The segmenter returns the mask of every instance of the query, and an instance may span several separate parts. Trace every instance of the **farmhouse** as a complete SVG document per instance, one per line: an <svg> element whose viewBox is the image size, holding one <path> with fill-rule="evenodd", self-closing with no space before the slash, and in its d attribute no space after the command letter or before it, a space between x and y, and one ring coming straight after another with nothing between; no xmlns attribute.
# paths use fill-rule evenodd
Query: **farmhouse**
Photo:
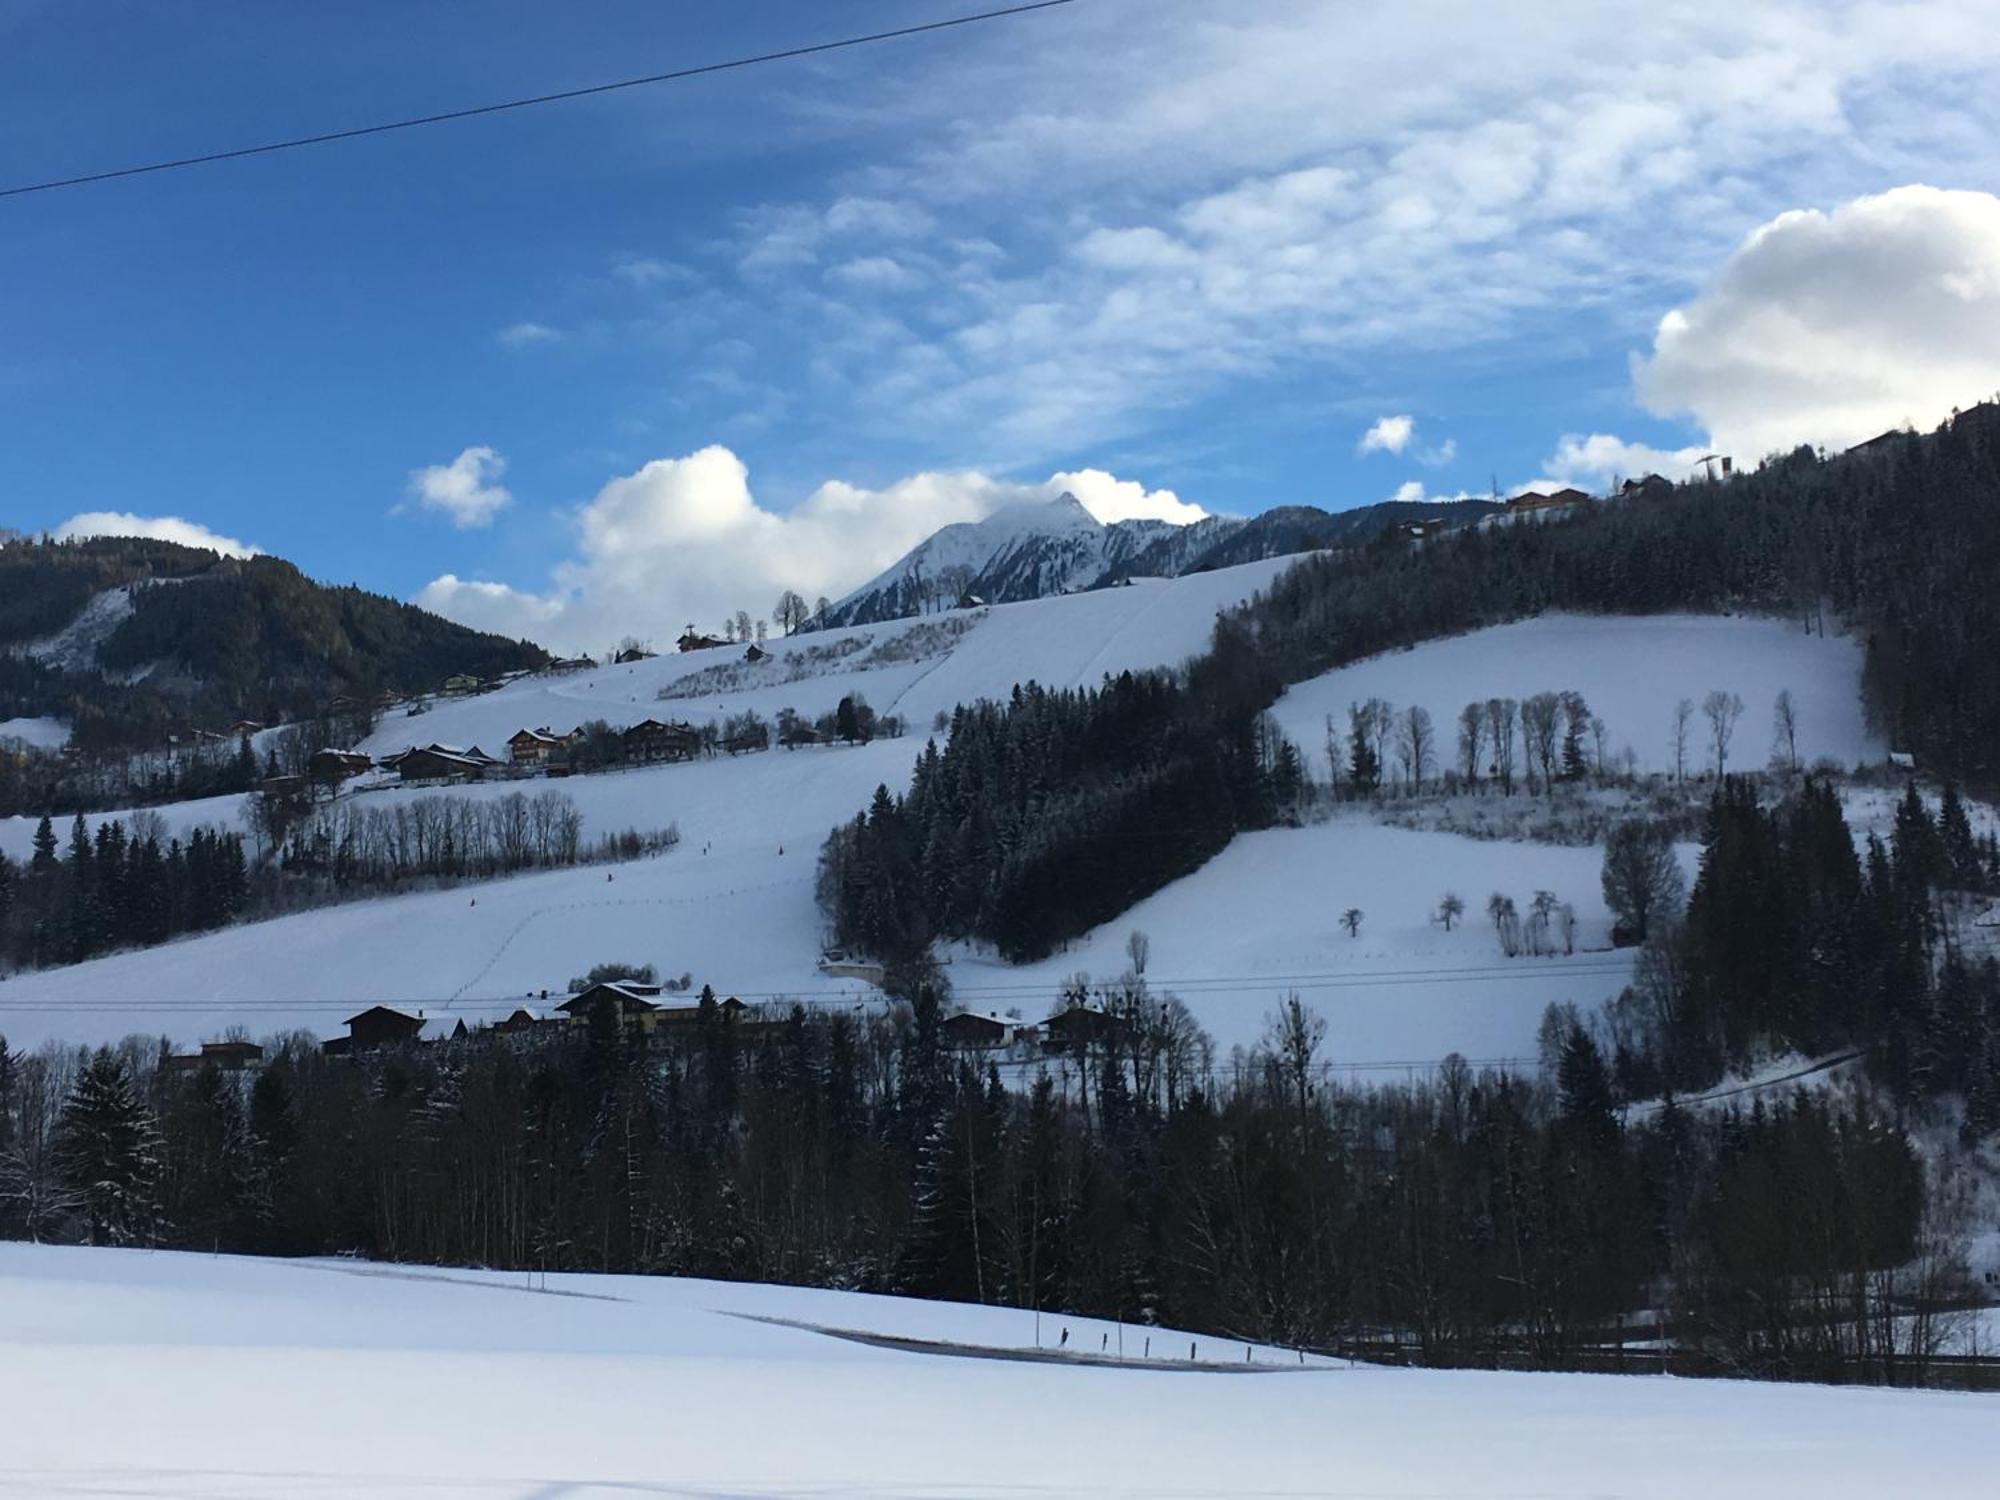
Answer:
<svg viewBox="0 0 2000 1500"><path fill-rule="evenodd" d="M413 748L382 758L381 765L396 772L405 783L442 780L478 779L500 763L475 746L468 749L434 743L427 746Z"/></svg>
<svg viewBox="0 0 2000 1500"><path fill-rule="evenodd" d="M514 765L538 766L568 742L566 737L557 735L545 726L539 728L519 730L507 740L510 760Z"/></svg>
<svg viewBox="0 0 2000 1500"><path fill-rule="evenodd" d="M1657 473L1650 473L1640 478L1626 480L1620 487L1619 498L1628 500L1635 499L1657 499L1672 495L1673 483Z"/></svg>
<svg viewBox="0 0 2000 1500"><path fill-rule="evenodd" d="M307 775L315 782L336 785L345 780L371 770L374 764L370 757L358 751L330 748L323 748L310 755L307 764Z"/></svg>
<svg viewBox="0 0 2000 1500"><path fill-rule="evenodd" d="M722 646L729 643L721 639L697 632L691 624L677 640L678 650L684 653Z"/></svg>
<svg viewBox="0 0 2000 1500"><path fill-rule="evenodd" d="M1571 486L1545 494L1531 490L1508 499L1506 514L1514 518L1530 517L1541 518L1575 513L1590 506L1593 499L1586 493Z"/></svg>
<svg viewBox="0 0 2000 1500"><path fill-rule="evenodd" d="M480 679L470 674L454 674L446 679L442 685L442 692L447 695L458 696L477 692L481 687Z"/></svg>
<svg viewBox="0 0 2000 1500"><path fill-rule="evenodd" d="M212 1066L223 1072L239 1072L261 1065L265 1051L260 1044L243 1040L226 1040L204 1043L198 1053L170 1055L163 1060L163 1065L170 1071L185 1072L198 1070L204 1066Z"/></svg>
<svg viewBox="0 0 2000 1500"><path fill-rule="evenodd" d="M672 760L677 761L693 760L698 754L701 747L700 733L687 723L665 722L649 718L630 726L622 732L621 740L627 760L644 761Z"/></svg>
<svg viewBox="0 0 2000 1500"><path fill-rule="evenodd" d="M421 1018L387 1006L375 1005L347 1019L348 1037L331 1039L323 1045L323 1051L332 1054L354 1053L414 1041L425 1028Z"/></svg>
<svg viewBox="0 0 2000 1500"><path fill-rule="evenodd" d="M945 1018L939 1025L940 1035L946 1045L958 1050L984 1050L1001 1046L1006 1041L1008 1029L1005 1023L992 1016L961 1010Z"/></svg>

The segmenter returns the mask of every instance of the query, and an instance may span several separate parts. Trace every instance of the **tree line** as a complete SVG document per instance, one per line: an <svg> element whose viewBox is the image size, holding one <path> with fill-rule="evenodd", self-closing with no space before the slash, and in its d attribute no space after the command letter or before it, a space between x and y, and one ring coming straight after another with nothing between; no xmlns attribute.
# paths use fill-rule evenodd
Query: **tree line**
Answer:
<svg viewBox="0 0 2000 1500"><path fill-rule="evenodd" d="M1818 1056L1853 1048L1865 1053L1870 1071L1899 1099L1962 1098L1968 1136L1981 1138L2000 1125L2000 962L1974 942L1966 919L2000 889L2000 844L1975 834L1958 791L1947 785L1935 814L1912 783L1897 806L1889 839L1869 833L1859 849L1837 793L1824 778L1809 777L1791 794L1766 807L1749 781L1731 777L1718 786L1707 817L1699 872L1682 918L1643 834L1622 836L1607 853L1606 896L1628 921L1649 927L1634 986L1607 1012L1614 1066L1624 1098L1700 1087L1776 1051ZM1646 910L1633 905L1638 891L1648 891Z"/></svg>
<svg viewBox="0 0 2000 1500"><path fill-rule="evenodd" d="M0 853L0 961L21 969L75 963L115 950L155 946L177 936L423 883L492 878L532 869L639 858L675 846L677 829L615 831L588 842L581 815L567 795L552 791L485 798L430 796L365 804L354 798L303 807L273 799L253 799L249 806L257 848L247 857L244 834L198 826L182 837L170 837L154 812L98 822L94 834L82 813L75 816L65 843L45 816L36 827L30 859L18 866Z"/></svg>
<svg viewBox="0 0 2000 1500"><path fill-rule="evenodd" d="M1585 1028L1558 1026L1543 1079L1444 1063L1432 1079L1379 1089L1342 1085L1323 1059L1324 1022L1294 997L1277 1006L1262 1045L1222 1066L1184 1008L1134 974L1078 994L1115 1019L1016 1083L945 1045L936 989L888 1015L782 1011L754 1024L732 1019L705 991L698 1025L645 1047L613 1023L328 1058L307 1038L282 1039L254 1073L162 1067L154 1045L0 1058L0 1234L255 1253L330 1254L507 1268L673 1273L870 1290L1095 1316L1320 1349L1392 1340L1427 1364L1599 1363L1620 1337L1671 1331L1684 1369L1758 1376L1915 1381L1924 1378L1965 1285L1949 1197L1899 1131L1861 1100L1803 1093L1724 1112L1666 1104L1648 1116L1620 1118L1613 1077Z"/></svg>
<svg viewBox="0 0 2000 1500"><path fill-rule="evenodd" d="M1361 658L1456 633L1558 610L1619 614L1752 609L1786 615L1823 634L1829 616L1851 622L1865 645L1864 698L1871 720L1897 748L1913 753L1940 772L1981 787L1993 784L2000 736L2000 601L1987 583L2000 567L2000 428L1988 407L1926 435L1909 434L1882 449L1827 458L1803 447L1722 484L1693 482L1661 496L1602 503L1561 522L1454 530L1420 549L1379 547L1318 554L1290 569L1239 614L1270 670L1285 682L1298 682ZM1733 722L1742 709L1723 696L1713 709Z"/></svg>

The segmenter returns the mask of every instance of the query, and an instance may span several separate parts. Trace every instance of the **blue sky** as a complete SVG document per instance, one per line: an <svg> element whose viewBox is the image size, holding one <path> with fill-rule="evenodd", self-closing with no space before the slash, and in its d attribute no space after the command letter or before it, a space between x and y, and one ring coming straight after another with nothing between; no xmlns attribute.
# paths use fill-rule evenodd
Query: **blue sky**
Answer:
<svg viewBox="0 0 2000 1500"><path fill-rule="evenodd" d="M1850 440L2000 387L2000 222L1995 30L1980 5L1486 5L1085 0L1064 10L662 88L156 177L0 201L0 522L41 529L87 514L180 519L348 580L571 646L768 603L778 585L837 594L942 522L1073 487L1105 517L1507 490L1535 478L1593 483L1707 450ZM160 5L0 0L0 177L11 183L542 91L965 12L941 0L555 7L504 0Z"/></svg>

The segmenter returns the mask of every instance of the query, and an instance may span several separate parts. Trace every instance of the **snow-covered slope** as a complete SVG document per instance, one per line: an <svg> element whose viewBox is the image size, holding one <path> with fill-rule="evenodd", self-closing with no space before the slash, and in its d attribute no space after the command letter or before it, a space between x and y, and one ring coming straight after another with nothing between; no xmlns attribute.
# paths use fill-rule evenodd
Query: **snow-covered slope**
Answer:
<svg viewBox="0 0 2000 1500"><path fill-rule="evenodd" d="M97 666L97 650L132 613L135 584L109 589L93 595L72 621L61 630L17 648L21 654L46 665L67 671L80 672L92 670Z"/></svg>
<svg viewBox="0 0 2000 1500"><path fill-rule="evenodd" d="M1641 771L1672 770L1674 704L1687 698L1697 707L1688 732L1689 771L1713 762L1700 705L1711 689L1735 693L1745 705L1728 754L1731 769L1763 769L1772 751L1774 705L1780 691L1790 690L1798 713L1798 752L1805 763L1827 756L1845 766L1882 760L1885 748L1864 722L1860 697L1861 644L1853 638L1808 636L1791 623L1761 617L1548 615L1357 662L1289 689L1274 711L1286 734L1314 759L1318 774L1325 775L1326 720L1330 714L1344 737L1349 705L1377 696L1400 708L1423 705L1434 719L1440 767L1454 763L1458 715L1466 702L1494 697L1524 698L1542 691L1578 690L1607 727L1610 754L1630 748Z"/></svg>
<svg viewBox="0 0 2000 1500"><path fill-rule="evenodd" d="M65 721L51 717L18 717L0 721L0 745L16 744L38 749L59 749L69 741L70 727Z"/></svg>
<svg viewBox="0 0 2000 1500"><path fill-rule="evenodd" d="M1196 1369L1186 1363L1188 1335L1123 1328L1127 1366L1036 1360L1034 1313L833 1292L652 1277L522 1276L340 1261L266 1260L12 1244L0 1246L0 1408L8 1415L4 1489L15 1494L301 1498L710 1496L1201 1497L1333 1495L1747 1500L1787 1494L1830 1500L1921 1492L1943 1500L1991 1493L1991 1397L1802 1385L1333 1367L1280 1351L1198 1338ZM1121 1332L1104 1324L1044 1313L1042 1341L1094 1352ZM960 1357L867 1345L818 1331L829 1328L964 1346Z"/></svg>
<svg viewBox="0 0 2000 1500"><path fill-rule="evenodd" d="M918 614L926 607L925 586L951 581L947 602L961 589L989 602L1020 601L1072 590L1107 587L1134 578L1168 578L1320 549L1363 543L1399 523L1423 520L1463 526L1498 508L1483 501L1384 502L1330 512L1310 506L1278 506L1252 518L1212 516L1184 526L1151 519L1101 523L1067 493L1049 504L1009 508L981 522L946 526L865 585L838 601L814 627L851 625Z"/></svg>
<svg viewBox="0 0 2000 1500"><path fill-rule="evenodd" d="M873 994L858 981L822 975L813 866L826 829L861 809L878 783L903 788L933 714L1031 677L1056 685L1096 682L1105 672L1175 661L1201 648L1217 608L1247 596L1286 564L1277 562L946 617L853 629L773 643L773 660L750 668L728 648L517 682L500 691L385 720L370 749L434 740L497 749L517 727L665 714L701 718L791 705L811 715L855 690L912 721L909 737L857 747L818 747L544 782L484 784L445 794L478 799L553 784L578 803L588 834L678 824L681 847L656 859L355 903L11 979L0 986L0 1029L16 1046L154 1032L197 1041L237 1022L260 1032L303 1025L328 1036L365 1003L394 1002L479 1023L605 959L645 962L743 996L857 1004ZM1341 1067L1428 1063L1453 1050L1474 1058L1525 1057L1547 1002L1601 1003L1627 981L1629 957L1610 952L1595 850L1479 841L1343 816L1321 826L1248 835L1207 865L1045 962L1016 970L962 950L950 970L960 1001L978 1009L1043 1016L1068 975L1116 976L1130 929L1150 933L1153 983L1181 994L1223 1049L1253 1042L1282 994L1295 988L1329 1019L1328 1060ZM1530 621L1366 662L1295 689L1278 706L1289 730L1317 756L1323 717L1370 693L1430 706L1442 729L1465 697L1575 686L1611 724L1618 744L1654 729L1659 765L1673 701L1720 685L1742 693L1748 708L1734 760L1762 760L1770 693L1789 685L1801 704L1803 752L1853 758L1871 750L1858 716L1858 654L1850 641L1808 639L1764 619L1658 619ZM1579 953L1562 959L1503 959L1481 910L1495 890L1522 904L1547 889L1577 909ZM170 829L235 821L236 798L160 810ZM1431 919L1446 890L1462 896L1472 918L1449 935ZM0 848L24 858L33 824L21 818L0 826ZM1358 938L1338 927L1349 906L1365 913ZM384 805L420 792L360 792ZM717 682L713 695L658 697Z"/></svg>
<svg viewBox="0 0 2000 1500"><path fill-rule="evenodd" d="M1036 599L1088 586L1100 580L1116 560L1127 559L1177 528L1163 521L1126 521L1107 525L1097 520L1074 496L1066 493L1049 503L1008 507L977 523L958 523L942 528L874 579L835 603L822 623L835 627L913 615L923 606L922 588L959 570L967 592L991 603Z"/></svg>

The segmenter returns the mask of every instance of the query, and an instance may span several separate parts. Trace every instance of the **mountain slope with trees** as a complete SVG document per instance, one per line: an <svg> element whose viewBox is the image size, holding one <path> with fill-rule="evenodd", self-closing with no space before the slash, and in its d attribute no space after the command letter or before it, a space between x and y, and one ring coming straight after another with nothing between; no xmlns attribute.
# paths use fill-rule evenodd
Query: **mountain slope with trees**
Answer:
<svg viewBox="0 0 2000 1500"><path fill-rule="evenodd" d="M547 662L540 647L468 629L410 605L355 588L320 585L280 558L237 558L150 539L101 537L66 541L19 539L0 547L0 718L54 716L71 724L73 744L87 751L155 747L169 734L246 718L268 723L309 716L338 694L365 701L382 692L405 694L433 690L450 674L490 675ZM102 626L68 642L63 635L94 609Z"/></svg>

